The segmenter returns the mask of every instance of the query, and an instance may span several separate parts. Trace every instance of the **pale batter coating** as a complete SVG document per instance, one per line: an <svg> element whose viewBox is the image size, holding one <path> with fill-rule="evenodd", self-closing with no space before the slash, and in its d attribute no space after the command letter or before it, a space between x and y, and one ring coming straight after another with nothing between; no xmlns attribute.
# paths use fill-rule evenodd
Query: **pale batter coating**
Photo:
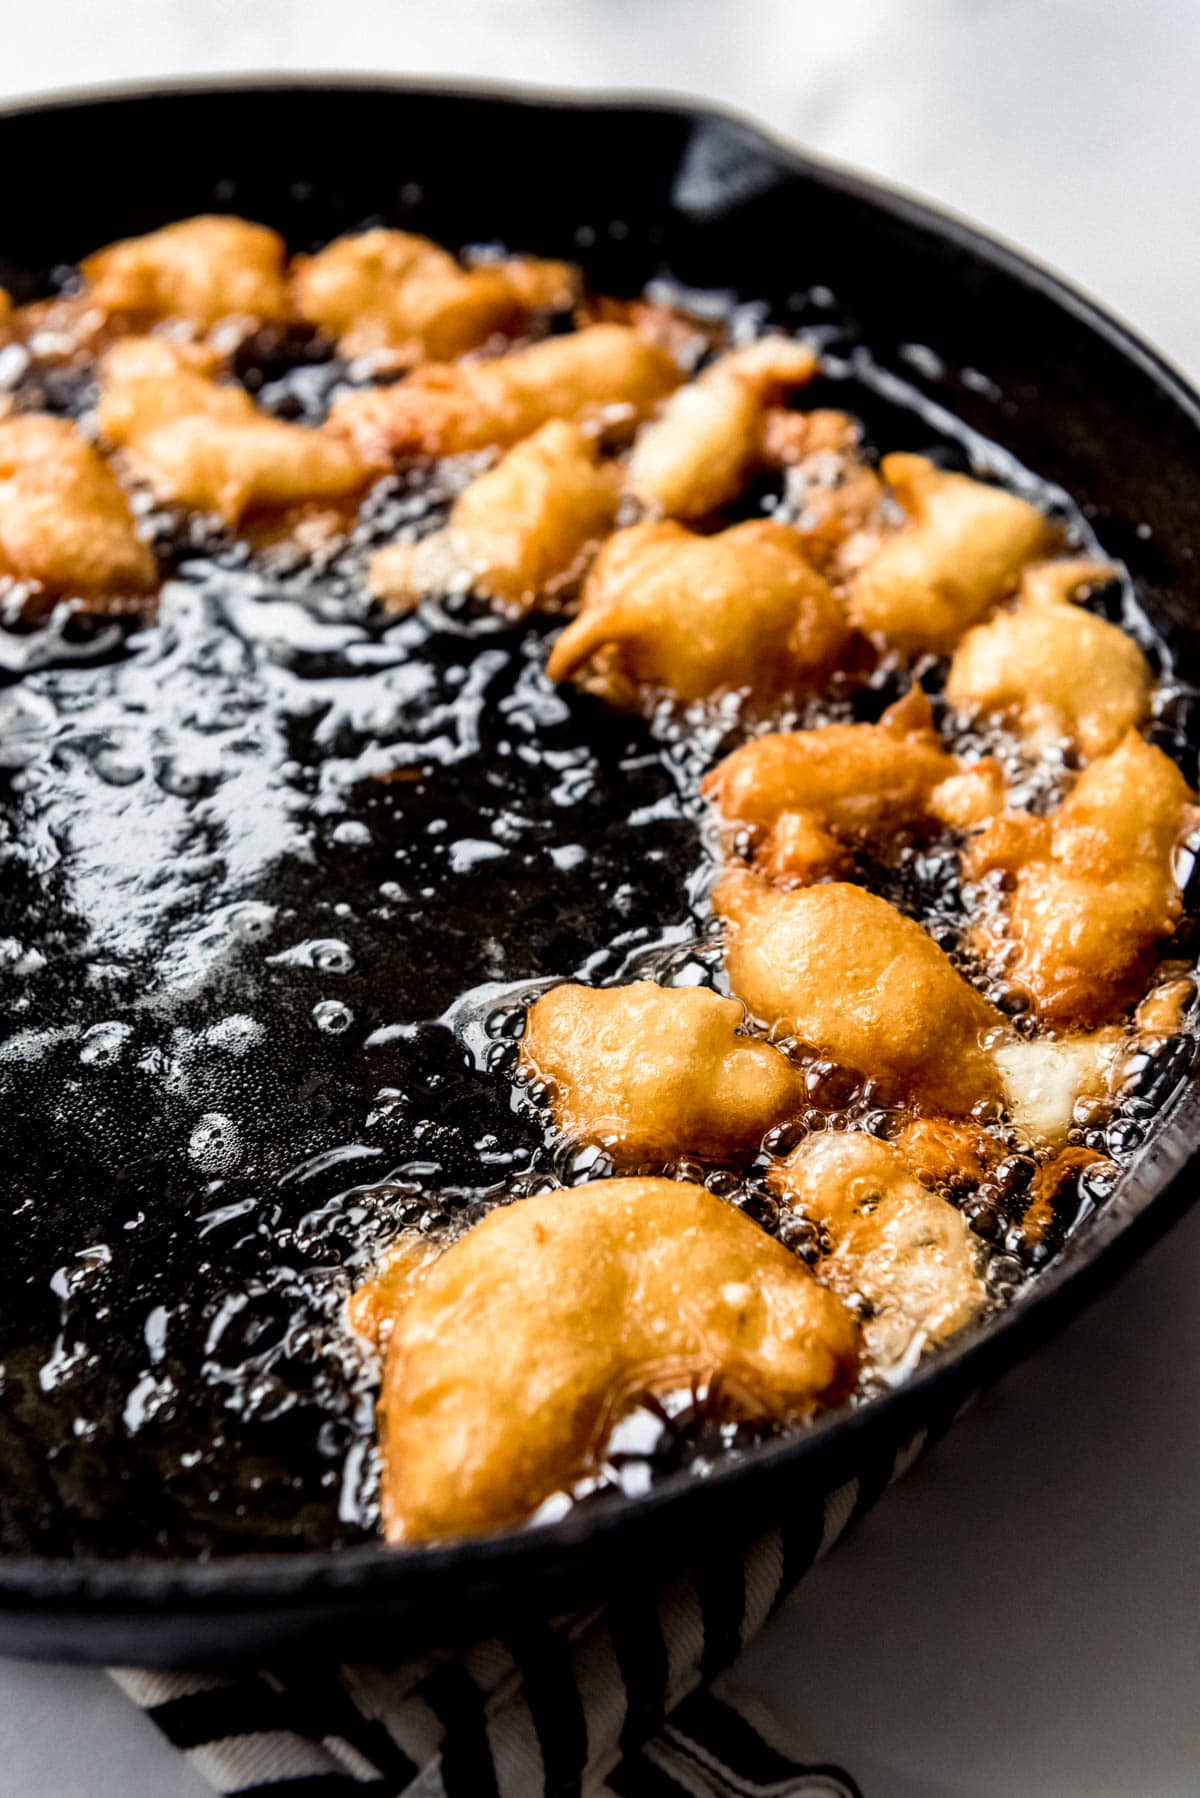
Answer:
<svg viewBox="0 0 1200 1798"><path fill-rule="evenodd" d="M1010 1119L1034 1149L1055 1148L1064 1144L1075 1121L1076 1108L1081 1100L1105 1101L1110 1098L1116 1072L1128 1041L1123 1030L1114 1027L1077 1035L1027 1038L1014 1035L997 1041L994 1052Z"/></svg>
<svg viewBox="0 0 1200 1798"><path fill-rule="evenodd" d="M293 295L298 314L337 339L343 354L355 356L385 351L406 362L451 360L485 343L494 334L519 332L534 312L569 309L575 296L579 277L564 263L522 258L462 267L454 256L428 238L398 230L379 228L339 238L313 256L296 257L293 266Z"/></svg>
<svg viewBox="0 0 1200 1798"><path fill-rule="evenodd" d="M803 1079L776 1047L738 1033L745 1019L742 1005L702 988L665 989L646 980L610 989L564 984L543 995L531 1008L521 1050L521 1061L529 1075L552 1082L551 1104L557 1127L568 1136L604 1143L628 1161L668 1161L687 1153L722 1158L753 1151L771 1127L799 1109L806 1099Z"/></svg>
<svg viewBox="0 0 1200 1798"><path fill-rule="evenodd" d="M766 520L745 522L710 537L697 536L674 521L641 524L619 532L607 542L587 581L580 613L556 642L546 668L551 681L577 680L620 704L636 703L639 688L666 689L685 702L746 688L760 694L819 686L833 670L847 645L848 632L840 606L787 527Z"/></svg>
<svg viewBox="0 0 1200 1798"><path fill-rule="evenodd" d="M212 360L204 350L163 339L127 338L113 346L103 358L97 424L104 439L124 451L130 472L164 501L215 515L235 526L249 514L274 511L316 500L341 501L359 494L379 471L337 433L274 419L260 411L243 387L211 379Z"/></svg>
<svg viewBox="0 0 1200 1798"><path fill-rule="evenodd" d="M330 422L372 456L441 457L510 446L556 417L571 420L598 432L611 429L628 433L679 381L682 374L673 359L634 328L615 324L601 324L484 361L464 363L436 362L422 365L393 385L344 396L333 406Z"/></svg>
<svg viewBox="0 0 1200 1798"><path fill-rule="evenodd" d="M1015 587L1026 563L1048 553L1055 539L1049 520L1031 504L1004 490L959 474L942 471L924 457L895 453L883 459L883 475L907 516L902 526L883 540L852 580L848 601L851 618L857 627L884 645L909 653L945 653Z"/></svg>
<svg viewBox="0 0 1200 1798"><path fill-rule="evenodd" d="M368 575L371 591L398 610L410 606L428 592L445 590L467 581L478 595L512 610L525 611L554 600L579 581L594 550L611 529L619 501L620 476L614 463L600 461L598 441L573 423L555 419L509 450L497 465L467 487L453 504L447 527L415 544L396 544L379 551L372 560Z"/></svg>
<svg viewBox="0 0 1200 1798"><path fill-rule="evenodd" d="M886 1096L950 1116L962 1116L982 1101L999 1097L999 1080L986 1040L1004 1023L1000 1015L958 972L931 936L878 896L850 884L832 883L783 891L742 868L724 874L713 895L714 912L727 923L726 963L733 992L745 1002L752 1016L775 1030L798 1037L842 1065L876 1081Z"/></svg>
<svg viewBox="0 0 1200 1798"><path fill-rule="evenodd" d="M385 1529L392 1543L467 1534L519 1523L548 1496L585 1472L618 1417L644 1394L673 1390L693 1380L717 1386L735 1413L797 1422L848 1394L858 1367L858 1331L848 1312L788 1250L706 1189L688 1183L643 1178L604 1181L525 1199L491 1213L426 1269L406 1267L387 1348L380 1413Z"/></svg>
<svg viewBox="0 0 1200 1798"><path fill-rule="evenodd" d="M0 420L0 581L21 583L45 598L76 597L102 609L103 602L145 595L157 587L157 567L151 548L139 537L126 495L103 457L67 420L31 413Z"/></svg>
<svg viewBox="0 0 1200 1798"><path fill-rule="evenodd" d="M1010 987L1030 1001L1041 1021L1057 1028L1090 1028L1110 1020L1134 1003L1142 990L1157 946L1174 932L1182 913L1182 895L1176 870L1176 851L1197 822L1194 798L1177 767L1132 730L1114 751L1092 762L1062 805L1048 818L1012 813L992 822L968 850L964 869L973 880L996 868L1011 878L1011 895L1001 915L982 922L977 932L981 947L1000 961Z"/></svg>
<svg viewBox="0 0 1200 1798"><path fill-rule="evenodd" d="M1004 803L1003 773L992 758L967 765L945 750L935 728L928 698L916 685L874 724L832 724L803 731L773 733L749 740L724 759L704 780L702 790L718 807L728 824L751 833L754 864L774 879L804 881L848 869L854 847L886 845L898 836L940 821L963 827L994 814Z"/></svg>
<svg viewBox="0 0 1200 1798"><path fill-rule="evenodd" d="M1114 749L1128 729L1141 723L1149 711L1153 674L1140 646L1126 632L1072 603L1080 587L1102 583L1113 571L1088 560L1044 564L1026 571L1017 605L969 631L955 650L946 688L948 702L965 715L994 714L1009 720L1033 744L1066 738L1087 760Z"/></svg>
<svg viewBox="0 0 1200 1798"><path fill-rule="evenodd" d="M176 316L206 329L231 316L272 323L287 319L289 306L284 269L286 250L282 237L266 227L231 216L202 215L174 223L146 235L119 241L85 258L80 267L88 286L87 302L107 315L130 315L145 323Z"/></svg>
<svg viewBox="0 0 1200 1798"><path fill-rule="evenodd" d="M922 1349L938 1345L968 1325L983 1310L988 1294L978 1271L979 1249L963 1216L950 1202L916 1181L899 1148L862 1133L820 1133L807 1137L789 1157L772 1165L770 1184L787 1202L824 1227L830 1248L816 1265L817 1278L842 1297L862 1296L870 1310L862 1325L865 1349L877 1368L886 1371L911 1362Z"/></svg>
<svg viewBox="0 0 1200 1798"><path fill-rule="evenodd" d="M666 402L659 416L643 427L634 443L628 466L627 490L652 514L686 520L699 519L736 498L757 466L766 461L764 439L769 406L786 392L811 380L819 368L817 357L809 346L780 336L767 336L745 347L725 352L692 383L678 389Z"/></svg>

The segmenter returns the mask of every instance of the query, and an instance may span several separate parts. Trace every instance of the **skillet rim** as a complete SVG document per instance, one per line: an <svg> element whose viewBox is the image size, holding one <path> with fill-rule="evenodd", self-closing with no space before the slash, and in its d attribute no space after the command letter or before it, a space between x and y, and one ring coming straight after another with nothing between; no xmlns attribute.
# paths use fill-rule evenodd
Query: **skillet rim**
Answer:
<svg viewBox="0 0 1200 1798"><path fill-rule="evenodd" d="M1169 1149L1156 1137L1134 1165L1146 1194L1138 1201L1120 1195L1090 1222L1085 1232L1009 1306L930 1359L903 1385L859 1409L835 1411L797 1435L762 1444L698 1481L685 1473L671 1476L644 1495L569 1514L560 1522L396 1550L376 1541L335 1550L250 1552L194 1560L0 1555L0 1612L21 1612L33 1603L60 1615L84 1608L91 1617L151 1617L178 1599L211 1616L269 1600L273 1611L368 1596L373 1606L411 1584L435 1584L440 1574L469 1565L490 1582L569 1555L573 1549L649 1525L668 1506L681 1514L744 1485L825 1457L852 1470L876 1438L902 1439L937 1414L939 1394L961 1403L1030 1354L1171 1226L1200 1196L1200 1147ZM535 111L634 112L697 123L711 119L732 126L785 171L950 245L1046 299L1104 342L1169 399L1200 439L1200 394L1178 367L1121 318L1047 264L953 211L808 152L740 110L705 98L646 90L572 89L470 79L308 70L276 74L251 72L101 83L25 95L0 102L3 121L90 106L122 107L139 101L261 93L417 95L449 101L479 99ZM1200 1078L1194 1066L1167 1106L1173 1136L1190 1124L1192 1141L1200 1145Z"/></svg>

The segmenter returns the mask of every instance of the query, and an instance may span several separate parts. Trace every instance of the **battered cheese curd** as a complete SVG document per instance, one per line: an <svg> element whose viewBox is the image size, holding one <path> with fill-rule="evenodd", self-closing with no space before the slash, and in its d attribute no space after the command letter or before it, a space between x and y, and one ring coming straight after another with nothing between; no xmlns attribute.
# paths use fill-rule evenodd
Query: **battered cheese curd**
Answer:
<svg viewBox="0 0 1200 1798"><path fill-rule="evenodd" d="M635 704L644 689L664 689L685 702L743 688L759 694L820 685L835 668L849 637L841 606L786 526L765 521L748 521L711 536L698 536L676 522L638 524L613 536L602 551L584 588L579 614L559 637L546 664L550 680L580 682L622 704Z"/></svg>
<svg viewBox="0 0 1200 1798"><path fill-rule="evenodd" d="M100 611L119 601L139 598L152 592L157 583L156 561L150 547L140 536L127 497L105 460L70 421L31 413L0 420L0 581L28 589L34 601L73 597Z"/></svg>
<svg viewBox="0 0 1200 1798"><path fill-rule="evenodd" d="M685 1182L643 1178L599 1181L573 1191L531 1197L492 1213L431 1263L400 1263L396 1290L363 1299L365 1316L387 1328L380 1420L385 1526L391 1541L406 1542L484 1531L523 1520L546 1498L584 1472L622 1410L643 1393L670 1390L693 1379L723 1387L731 1412L799 1422L847 1395L859 1360L859 1331L849 1311L786 1249L705 1189Z"/></svg>

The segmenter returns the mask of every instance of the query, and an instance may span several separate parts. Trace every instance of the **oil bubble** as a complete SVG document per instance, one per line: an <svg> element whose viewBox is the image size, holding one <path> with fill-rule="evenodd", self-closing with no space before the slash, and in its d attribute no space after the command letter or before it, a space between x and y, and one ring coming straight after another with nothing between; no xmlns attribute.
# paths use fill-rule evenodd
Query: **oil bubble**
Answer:
<svg viewBox="0 0 1200 1798"><path fill-rule="evenodd" d="M312 1017L319 1030L327 1034L339 1035L345 1032L353 1022L353 1011L340 1000L328 999L318 1002L312 1009Z"/></svg>
<svg viewBox="0 0 1200 1798"><path fill-rule="evenodd" d="M354 957L349 945L339 939L309 939L268 957L268 965L310 968L328 974L348 974L354 969Z"/></svg>
<svg viewBox="0 0 1200 1798"><path fill-rule="evenodd" d="M224 1113L213 1112L202 1115L190 1134L188 1150L190 1159L204 1172L214 1176L225 1175L237 1165L242 1153L241 1133L235 1121Z"/></svg>

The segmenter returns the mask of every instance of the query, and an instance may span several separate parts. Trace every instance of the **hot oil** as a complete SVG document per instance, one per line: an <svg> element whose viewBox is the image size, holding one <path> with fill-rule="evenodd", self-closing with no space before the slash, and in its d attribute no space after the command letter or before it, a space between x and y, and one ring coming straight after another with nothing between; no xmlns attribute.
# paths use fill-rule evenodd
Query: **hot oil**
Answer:
<svg viewBox="0 0 1200 1798"><path fill-rule="evenodd" d="M9 1552L185 1553L346 1543L375 1534L374 1361L344 1325L345 1294L401 1230L452 1237L500 1199L610 1172L604 1149L557 1140L538 1094L513 1080L525 1005L556 978L722 984L707 902L714 846L695 793L700 776L749 726L735 712L631 718L541 676L552 619L510 624L457 594L399 620L377 617L364 600L363 561L371 544L436 527L467 468L384 483L350 541L307 555L235 544L165 515L151 521L172 571L154 624L94 627L63 618L0 639L11 682L0 694L4 769L0 808L0 1161L6 1169L0 1315L0 1547ZM546 1514L593 1492L636 1491L665 1470L705 1469L755 1435L722 1419L718 1395L698 1390L645 1405L619 1424L593 1476ZM966 957L953 845L933 840L859 874L924 922L956 957ZM964 463L980 448L850 361L830 385L877 439ZM299 340L248 351L239 373L280 415L316 419L347 372ZM1019 1239L1021 1167L969 1201L1000 1303L1033 1265ZM863 1127L888 1136L899 1120L842 1072L787 1044L805 1068L811 1105L780 1149L805 1128ZM750 1169L677 1163L811 1259L819 1246L812 1227L766 1191L765 1155ZM1176 1051L1101 1129L1106 1148L1125 1155L1187 1065ZM803 721L876 716L901 685L886 669L857 687L836 687ZM71 412L88 404L88 384L30 368L16 401ZM1026 770L1048 803L1064 768ZM773 510L786 496L764 488L751 504ZM1104 1195L1084 1189L1073 1202L1081 1216Z"/></svg>

